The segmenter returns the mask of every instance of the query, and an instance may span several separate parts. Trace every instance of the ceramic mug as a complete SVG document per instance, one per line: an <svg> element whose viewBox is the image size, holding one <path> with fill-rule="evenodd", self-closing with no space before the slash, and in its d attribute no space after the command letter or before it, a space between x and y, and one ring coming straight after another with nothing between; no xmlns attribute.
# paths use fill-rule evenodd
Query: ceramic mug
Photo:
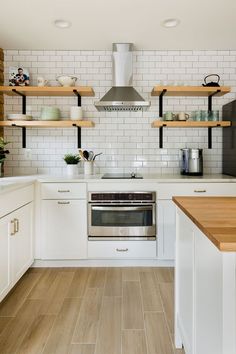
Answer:
<svg viewBox="0 0 236 354"><path fill-rule="evenodd" d="M189 119L190 117L190 115L184 112L181 112L177 114L177 120L180 121L185 121Z"/></svg>
<svg viewBox="0 0 236 354"><path fill-rule="evenodd" d="M173 113L169 111L165 113L164 114L163 120L166 121L173 121L175 118L176 117L174 113L173 115Z"/></svg>
<svg viewBox="0 0 236 354"><path fill-rule="evenodd" d="M70 119L73 120L82 120L83 118L83 112L81 107L79 106L72 106L70 109Z"/></svg>
<svg viewBox="0 0 236 354"><path fill-rule="evenodd" d="M43 87L47 85L48 81L49 80L47 80L42 77L38 77L37 80L37 86L39 87Z"/></svg>

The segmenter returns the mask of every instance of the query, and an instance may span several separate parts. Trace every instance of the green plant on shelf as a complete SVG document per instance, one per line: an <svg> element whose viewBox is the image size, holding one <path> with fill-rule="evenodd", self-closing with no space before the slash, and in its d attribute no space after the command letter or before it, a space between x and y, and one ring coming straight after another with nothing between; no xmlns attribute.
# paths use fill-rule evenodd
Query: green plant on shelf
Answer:
<svg viewBox="0 0 236 354"><path fill-rule="evenodd" d="M10 143L3 140L5 139L2 137L0 137L0 164L2 164L6 158L6 155L9 154L9 150L7 150L6 151L5 146Z"/></svg>
<svg viewBox="0 0 236 354"><path fill-rule="evenodd" d="M66 154L63 159L65 159L63 160L67 163L65 164L72 165L77 165L80 161L81 159L79 155L75 154Z"/></svg>

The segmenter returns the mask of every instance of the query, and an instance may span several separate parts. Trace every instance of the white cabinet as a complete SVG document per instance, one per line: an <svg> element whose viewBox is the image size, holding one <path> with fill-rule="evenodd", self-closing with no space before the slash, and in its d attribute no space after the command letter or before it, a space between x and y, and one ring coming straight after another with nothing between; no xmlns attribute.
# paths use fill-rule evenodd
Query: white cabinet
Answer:
<svg viewBox="0 0 236 354"><path fill-rule="evenodd" d="M61 184L55 183L47 183L42 185L42 196L44 200L41 201L41 215L42 233L41 254L41 258L45 260L56 260L83 259L87 258L87 209L86 190L86 183L65 183ZM69 199L64 199L66 198L65 194L69 194ZM58 194L60 194L60 199L58 198ZM65 192L57 192L61 190Z"/></svg>
<svg viewBox="0 0 236 354"><path fill-rule="evenodd" d="M15 283L25 272L30 266L33 262L33 246L32 242L33 226L33 207L31 202L12 213L10 223L11 224L10 231L10 277L12 282ZM12 229L12 224L14 225L13 230Z"/></svg>
<svg viewBox="0 0 236 354"><path fill-rule="evenodd" d="M172 260L175 256L175 208L174 203L170 200L159 200L157 206L157 226L158 248L158 258L161 259Z"/></svg>
<svg viewBox="0 0 236 354"><path fill-rule="evenodd" d="M1 301L8 291L10 286L10 282L9 261L9 223L10 219L8 215L7 217L2 218L0 221L0 275L0 301Z"/></svg>
<svg viewBox="0 0 236 354"><path fill-rule="evenodd" d="M157 197L157 224L158 236L157 240L158 244L158 258L165 260L173 260L175 253L175 231L176 227L175 216L175 206L172 200L173 196L230 196L236 196L236 183L192 183L187 182L183 183L162 183L158 184Z"/></svg>

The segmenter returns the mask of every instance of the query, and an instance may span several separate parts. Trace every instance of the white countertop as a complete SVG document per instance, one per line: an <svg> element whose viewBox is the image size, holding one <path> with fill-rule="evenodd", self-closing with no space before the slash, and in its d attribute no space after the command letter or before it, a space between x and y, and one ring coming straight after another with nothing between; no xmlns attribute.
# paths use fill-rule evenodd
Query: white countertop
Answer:
<svg viewBox="0 0 236 354"><path fill-rule="evenodd" d="M144 182L157 183L218 183L236 183L236 177L229 176L220 174L212 175L205 175L201 177L193 177L178 175L168 175L148 174L144 174L142 179L101 179L102 175L94 175L90 176L80 175L71 177L64 175L60 176L56 175L42 175L20 176L6 177L0 178L0 194L18 189L33 183L37 181L43 183L47 183L59 182L64 183L68 182L72 183L81 182L111 183L117 182L122 183L140 183Z"/></svg>

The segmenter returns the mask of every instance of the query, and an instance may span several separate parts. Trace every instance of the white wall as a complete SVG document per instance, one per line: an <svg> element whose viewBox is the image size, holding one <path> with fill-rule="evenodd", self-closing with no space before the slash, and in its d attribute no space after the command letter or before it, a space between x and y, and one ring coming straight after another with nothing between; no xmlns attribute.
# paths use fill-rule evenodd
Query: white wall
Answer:
<svg viewBox="0 0 236 354"><path fill-rule="evenodd" d="M111 51L31 51L5 50L5 72L6 84L10 66L22 66L29 69L31 76L31 84L35 86L37 76L43 76L50 80L52 86L56 84L55 77L61 74L72 74L78 77L78 85L92 85L95 92L95 97L81 99L85 118L95 121L95 128L82 129L82 148L104 153L97 161L97 172L122 171L138 171L142 173L153 173L168 174L179 173L179 149L185 147L199 147L204 148L204 173L221 173L222 157L222 129L213 129L213 150L207 150L207 129L164 129L164 148L159 150L158 139L159 134L158 129L151 128L151 122L158 117L158 99L150 95L152 88L162 81L166 84L181 83L188 85L201 85L204 76L210 73L218 73L221 77L221 85L230 85L233 92L221 98L213 98L213 109L221 109L222 105L235 99L236 83L236 51L136 51L133 56L134 64L134 85L145 99L151 100L151 107L148 112L138 113L110 113L98 112L94 106L94 102L103 96L112 85L111 64ZM31 149L32 159L25 159L25 151L21 147L21 131L17 128L5 128L6 139L10 141L10 154L6 162L5 170L8 175L39 173L62 173L64 169L63 154L77 151L76 129L27 129L27 148ZM52 105L58 106L61 110L63 118L68 117L70 106L77 103L77 98L54 98L46 97L36 98L27 98L27 112L37 119L40 115L41 106ZM164 97L164 111L170 110L174 112L185 111L189 113L194 110L207 109L207 99L192 97L169 98ZM16 112L21 112L21 102L19 98L5 97L5 113Z"/></svg>

